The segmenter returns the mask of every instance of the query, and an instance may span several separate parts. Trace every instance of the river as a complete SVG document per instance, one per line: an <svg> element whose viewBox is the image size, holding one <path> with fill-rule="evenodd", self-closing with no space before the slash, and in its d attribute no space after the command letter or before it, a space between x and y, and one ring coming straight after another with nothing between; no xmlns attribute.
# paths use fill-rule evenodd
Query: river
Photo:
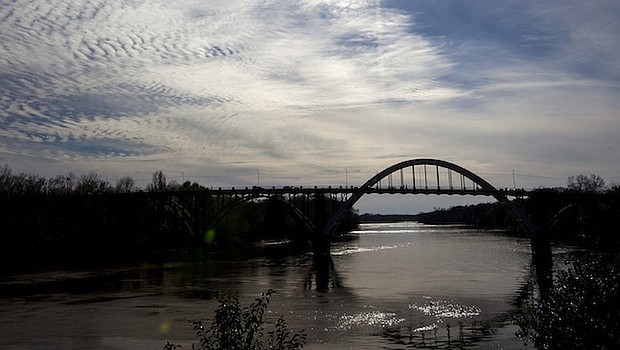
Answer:
<svg viewBox="0 0 620 350"><path fill-rule="evenodd" d="M278 316L284 316L290 329L304 329L308 336L306 349L394 349L415 348L528 349L515 335L519 328L511 323L515 303L532 284L530 240L507 236L503 233L452 226L434 226L405 221L404 223L362 224L352 239L332 244L332 266L319 272L313 266L312 254L291 252L282 244L270 243L241 252L212 254L192 261L157 264L150 263L115 266L86 270L81 268L48 271L4 277L0 282L0 345L4 349L161 349L168 341L189 350L195 340L190 321L210 319L217 305L217 292L237 293L245 306L264 291L275 289L267 314L267 329Z"/></svg>

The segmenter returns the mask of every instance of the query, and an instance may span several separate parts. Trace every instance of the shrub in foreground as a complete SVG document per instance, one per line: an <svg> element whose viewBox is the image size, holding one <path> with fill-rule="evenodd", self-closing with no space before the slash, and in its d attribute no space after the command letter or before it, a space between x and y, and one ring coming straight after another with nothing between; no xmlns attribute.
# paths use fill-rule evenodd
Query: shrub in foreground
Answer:
<svg viewBox="0 0 620 350"><path fill-rule="evenodd" d="M259 297L248 307L241 307L238 296L222 295L219 299L219 305L216 311L210 328L206 328L201 321L191 322L199 342L198 348L204 350L259 350L263 349L286 350L295 350L302 349L306 342L306 335L303 330L295 333L287 328L286 322L282 316L275 323L275 329L267 333L267 345L263 344L264 332L264 315L269 303L269 299L275 292L270 289ZM164 349L177 349L178 345L167 343ZM193 343L191 348L195 348Z"/></svg>

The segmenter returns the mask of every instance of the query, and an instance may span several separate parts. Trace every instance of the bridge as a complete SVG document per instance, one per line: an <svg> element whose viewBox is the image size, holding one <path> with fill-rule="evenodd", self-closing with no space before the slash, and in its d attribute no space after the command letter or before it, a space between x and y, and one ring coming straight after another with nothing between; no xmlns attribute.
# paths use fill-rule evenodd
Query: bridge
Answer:
<svg viewBox="0 0 620 350"><path fill-rule="evenodd" d="M304 223L312 238L312 245L317 283L317 288L327 288L331 263L330 247L331 241L342 221L360 198L365 195L374 194L400 194L492 196L511 214L530 237L534 263L541 293L547 296L552 284L552 260L550 238L548 230L539 228L509 197L517 198L528 197L532 194L526 190L507 189L499 190L476 174L458 165L438 159L423 158L404 161L385 168L360 186L316 187L288 186L267 188L256 186L248 188L204 189L197 191L179 191L175 193L162 193L163 198L185 221L189 231L208 232L216 227L232 210L246 202L262 199L276 200L284 204ZM328 203L336 207L325 210Z"/></svg>
<svg viewBox="0 0 620 350"><path fill-rule="evenodd" d="M492 196L511 214L530 237L536 265L542 268L537 272L546 290L550 285L551 277L551 250L549 237L545 230L539 230L532 220L508 197L519 198L529 196L530 192L524 190L508 189L499 190L478 175L456 164L436 159L422 158L404 161L385 168L360 186L316 187L289 186L277 187L260 187L204 189L197 191L180 191L173 193L161 193L167 203L177 211L178 215L184 217L189 230L203 232L216 227L233 210L244 203L261 199L277 200L285 205L301 220L312 235L312 244L317 270L327 271L330 261L330 243L343 219L361 197L370 194L403 194ZM325 210L328 203L337 207Z"/></svg>
<svg viewBox="0 0 620 350"><path fill-rule="evenodd" d="M363 195L374 194L400 194L492 196L510 212L526 232L533 234L537 228L527 215L507 197L517 198L526 196L530 193L524 190L508 189L499 190L476 174L458 165L438 159L423 158L404 161L390 166L378 173L360 186L316 187L306 187L300 186L228 188L208 189L201 191L184 191L177 193L171 203L183 215L196 221L196 217L205 217L206 207L211 207L211 213L197 225L190 225L201 231L207 228L216 227L233 209L246 202L261 199L276 199L285 204L299 218L305 222L307 228L315 233L323 241L329 241L336 231L345 215ZM308 206L314 199L328 197L332 203L339 203L337 208L331 208L329 218L308 216ZM209 205L201 205L196 209L196 202L201 203L209 202ZM200 196L207 199L200 200ZM188 196L192 199L189 203Z"/></svg>

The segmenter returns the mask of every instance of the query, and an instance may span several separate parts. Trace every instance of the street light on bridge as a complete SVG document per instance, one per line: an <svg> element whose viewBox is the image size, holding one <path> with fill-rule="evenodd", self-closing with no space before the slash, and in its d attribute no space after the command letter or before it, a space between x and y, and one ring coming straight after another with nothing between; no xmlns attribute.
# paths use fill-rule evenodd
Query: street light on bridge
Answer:
<svg viewBox="0 0 620 350"><path fill-rule="evenodd" d="M256 169L257 175L257 187L260 187L260 172L258 168Z"/></svg>

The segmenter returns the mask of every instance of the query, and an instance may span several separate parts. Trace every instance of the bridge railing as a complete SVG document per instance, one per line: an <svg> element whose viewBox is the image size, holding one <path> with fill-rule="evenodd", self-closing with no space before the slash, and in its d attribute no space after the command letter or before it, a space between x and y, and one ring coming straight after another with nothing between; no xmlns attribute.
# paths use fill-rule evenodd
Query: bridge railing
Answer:
<svg viewBox="0 0 620 350"><path fill-rule="evenodd" d="M325 194L354 194L358 193L369 194L427 194L472 195L493 196L493 191L479 187L471 188L448 187L444 186L435 187L418 187L414 188L407 185L402 186L378 186L366 188L355 186L343 187L345 186L311 187L305 187L301 186L297 187L282 186L278 187L247 187L241 188L235 187L210 189L186 191L177 191L161 192L160 195L198 195L196 194L222 196L249 195L255 194L263 196L274 195L294 195L298 194L302 195ZM508 196L521 197L530 195L531 191L524 189L512 189L506 188L497 190ZM150 193L156 195L158 193Z"/></svg>

